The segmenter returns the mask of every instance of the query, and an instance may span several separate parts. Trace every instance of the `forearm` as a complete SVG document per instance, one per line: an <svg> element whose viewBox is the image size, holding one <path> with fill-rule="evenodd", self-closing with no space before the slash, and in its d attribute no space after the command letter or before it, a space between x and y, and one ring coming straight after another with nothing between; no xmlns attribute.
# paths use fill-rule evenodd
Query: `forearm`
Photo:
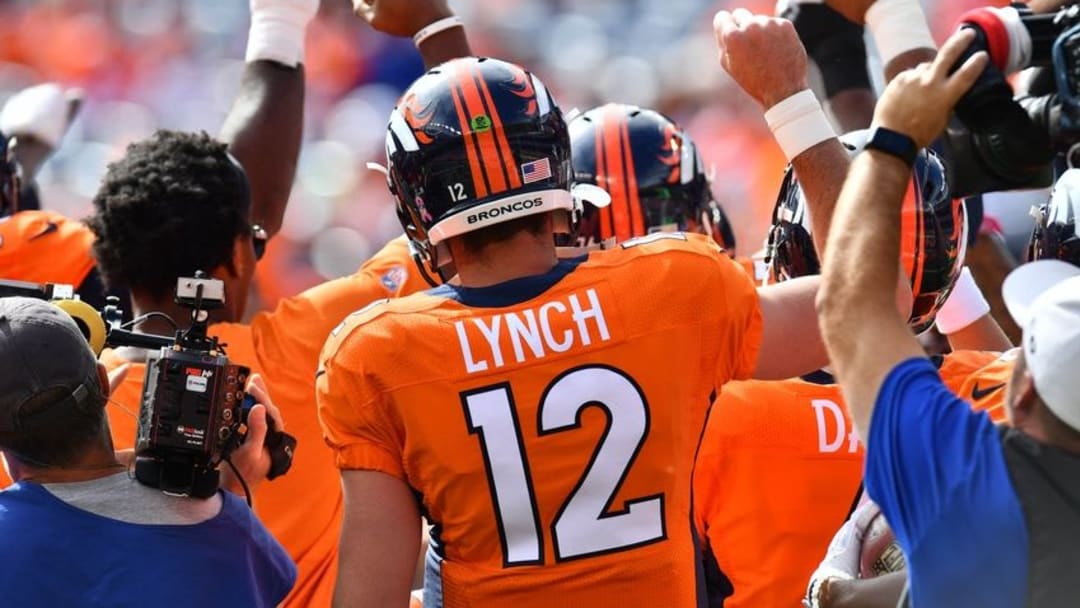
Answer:
<svg viewBox="0 0 1080 608"><path fill-rule="evenodd" d="M906 583L906 572L901 571L873 578L848 580L836 579L830 581L828 589L828 601L822 604L822 608L892 608L897 605Z"/></svg>
<svg viewBox="0 0 1080 608"><path fill-rule="evenodd" d="M947 339L952 350L975 350L1001 352L1011 349L1013 345L991 314L985 314L973 323L954 332L946 335Z"/></svg>
<svg viewBox="0 0 1080 608"><path fill-rule="evenodd" d="M419 44L418 48L424 62L425 68L431 69L447 61L473 55L464 27L455 27L434 35Z"/></svg>
<svg viewBox="0 0 1080 608"><path fill-rule="evenodd" d="M812 232L819 259L826 260L825 249L838 199L851 162L848 153L838 139L833 138L815 145L793 159L792 164L806 197L812 223Z"/></svg>
<svg viewBox="0 0 1080 608"><path fill-rule="evenodd" d="M909 351L915 354L921 353L897 310L895 298L899 281L899 231L901 202L908 186L911 171L904 161L877 151L866 151L857 156L840 195L836 223L827 248L834 253L825 258L822 275L823 280L818 302L819 320L829 359L842 386L852 419L861 437L865 440L877 390L889 369Z"/></svg>
<svg viewBox="0 0 1080 608"><path fill-rule="evenodd" d="M815 328L816 310L814 301L820 285L820 276L798 278L758 289L759 303L763 320L761 345L755 370L752 377L759 380L777 380L799 376L821 368L827 364L825 346L818 331L806 331ZM791 336L800 336L800 340L792 341Z"/></svg>
<svg viewBox="0 0 1080 608"><path fill-rule="evenodd" d="M872 90L868 88L854 88L841 91L827 98L827 105L836 125L844 133L867 128L871 125L876 98Z"/></svg>
<svg viewBox="0 0 1080 608"><path fill-rule="evenodd" d="M245 169L250 185L252 222L260 224L271 237L279 231L293 183L302 136L304 92L304 76L302 64L292 69L274 61L260 60L247 63L242 79L240 91L222 127L220 138L229 145L229 150Z"/></svg>
<svg viewBox="0 0 1080 608"><path fill-rule="evenodd" d="M829 238L828 249L843 253L825 259L821 299L837 305L823 312L827 318L842 316L864 319L850 315L864 312L876 316L896 317L893 301L898 274L900 208L910 177L910 169L902 160L873 150L860 153L852 163L849 176L844 182L840 195L834 228ZM830 324L826 329L838 329Z"/></svg>

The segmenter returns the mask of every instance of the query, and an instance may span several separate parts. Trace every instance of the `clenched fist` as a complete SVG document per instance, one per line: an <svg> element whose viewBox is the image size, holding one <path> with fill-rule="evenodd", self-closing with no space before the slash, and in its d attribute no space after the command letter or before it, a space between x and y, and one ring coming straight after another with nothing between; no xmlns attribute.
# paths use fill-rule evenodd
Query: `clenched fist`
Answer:
<svg viewBox="0 0 1080 608"><path fill-rule="evenodd" d="M390 35L402 37L411 37L424 27L436 21L454 15L446 0L352 0L355 13L369 23L374 29Z"/></svg>
<svg viewBox="0 0 1080 608"><path fill-rule="evenodd" d="M737 9L733 12L719 11L714 18L714 29L720 54L720 64L743 89L766 109L809 86L807 78L807 55L791 22L785 19L754 15L745 9Z"/></svg>

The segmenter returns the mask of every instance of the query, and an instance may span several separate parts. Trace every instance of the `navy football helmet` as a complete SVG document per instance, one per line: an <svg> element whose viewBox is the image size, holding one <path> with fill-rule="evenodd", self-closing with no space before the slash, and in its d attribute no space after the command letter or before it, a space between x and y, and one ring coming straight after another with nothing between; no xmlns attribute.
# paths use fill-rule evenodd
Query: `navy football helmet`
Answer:
<svg viewBox="0 0 1080 608"><path fill-rule="evenodd" d="M443 244L445 239L534 214L560 210L573 214L576 206L570 192L570 144L566 123L560 110L540 79L517 65L495 59L470 57L452 60L429 71L410 86L391 115L386 140L389 185L398 202L398 215L421 270L428 280L449 278L450 251Z"/></svg>
<svg viewBox="0 0 1080 608"><path fill-rule="evenodd" d="M1080 266L1080 227L1077 223L1077 217L1080 213L1080 169L1067 169L1056 182L1049 201L1045 204L1032 209L1032 214L1035 218L1035 225L1028 245L1028 260L1056 259Z"/></svg>
<svg viewBox="0 0 1080 608"><path fill-rule="evenodd" d="M570 130L575 184L593 184L607 191L611 198L611 204L602 208L585 204L577 233L578 245L602 243L612 238L621 241L659 231L684 231L711 234L721 246L734 251L735 241L730 224L720 205L714 200L702 160L692 139L676 123L660 113L630 105L608 104L585 112L571 121Z"/></svg>
<svg viewBox="0 0 1080 608"><path fill-rule="evenodd" d="M902 207L901 258L911 283L914 299L909 325L915 333L921 333L931 326L938 311L947 298L964 264L968 231L967 218L962 200L950 198L944 166L938 155L930 150L921 150L916 159L911 183ZM805 196L790 164L786 172L773 212L772 223L766 246L766 263L770 268L770 280L775 281L820 274L820 263L814 246ZM868 131L857 131L840 138L852 155L861 150L866 140ZM872 200L865 204L878 204Z"/></svg>

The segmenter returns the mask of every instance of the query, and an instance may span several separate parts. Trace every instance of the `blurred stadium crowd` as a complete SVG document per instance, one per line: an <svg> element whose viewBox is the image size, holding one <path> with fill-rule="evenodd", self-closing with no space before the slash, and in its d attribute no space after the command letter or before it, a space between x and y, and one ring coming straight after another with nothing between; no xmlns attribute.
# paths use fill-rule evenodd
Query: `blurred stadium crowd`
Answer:
<svg viewBox="0 0 1080 608"><path fill-rule="evenodd" d="M6 0L0 3L0 103L19 89L47 80L82 89L86 99L78 118L38 178L44 206L72 217L84 217L108 162L119 158L127 144L149 136L157 128L216 132L239 85L248 16L246 3L208 0ZM682 124L697 142L714 173L713 188L735 227L742 254L749 255L770 223L767 214L785 163L757 109L714 63L715 46L709 25L712 13L734 3L703 0L459 0L451 3L469 24L471 41L478 54L509 58L531 67L547 81L564 108L587 108L612 100L661 110ZM379 34L356 19L346 0L323 0L318 18L308 29L305 138L292 199L281 234L274 239L257 277L263 305L331 278L348 274L400 230L382 175L365 169L367 161L382 161L386 118L400 94L424 69L412 41ZM923 4L939 38L966 9L983 4L969 0L933 0ZM756 13L773 12L771 0L740 3Z"/></svg>

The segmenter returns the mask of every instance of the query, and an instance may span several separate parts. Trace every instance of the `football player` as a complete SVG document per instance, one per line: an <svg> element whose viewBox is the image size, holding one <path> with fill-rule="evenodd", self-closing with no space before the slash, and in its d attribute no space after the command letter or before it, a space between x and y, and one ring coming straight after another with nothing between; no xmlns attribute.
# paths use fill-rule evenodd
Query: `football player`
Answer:
<svg viewBox="0 0 1080 608"><path fill-rule="evenodd" d="M336 451L346 496L336 603L355 607L405 604L423 511L436 526L424 605L548 606L554 600L574 606L628 597L643 605L691 606L697 603L696 551L689 504L691 466L710 396L724 382L735 377L787 377L817 357L809 295L812 277L754 291L750 279L705 235L661 232L566 261L556 258L554 233L566 230L577 204L570 193L569 135L561 113L540 79L520 68L498 60L469 58L444 64L412 84L390 120L388 138L389 180L406 234L432 274L456 274L461 283L374 305L350 317L328 341L317 382L319 409L327 439ZM724 66L746 79L751 71L765 107L805 88L805 64L765 74L748 67L794 50L786 45L753 48L774 34L797 38L778 21L727 16L717 28L726 47ZM834 138L798 153L809 179L834 185L847 157Z"/></svg>

